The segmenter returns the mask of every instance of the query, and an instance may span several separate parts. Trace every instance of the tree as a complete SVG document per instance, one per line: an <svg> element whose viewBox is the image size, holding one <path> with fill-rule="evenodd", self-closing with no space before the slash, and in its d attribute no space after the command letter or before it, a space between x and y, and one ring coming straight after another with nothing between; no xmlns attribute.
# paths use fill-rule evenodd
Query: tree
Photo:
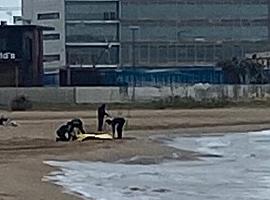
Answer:
<svg viewBox="0 0 270 200"><path fill-rule="evenodd" d="M224 75L225 83L238 84L261 84L268 83L269 81L264 70L264 65L261 64L257 62L256 56L253 55L252 59L248 58L243 59L239 60L235 57L230 60L221 61L217 63L217 66L222 68L224 73Z"/></svg>

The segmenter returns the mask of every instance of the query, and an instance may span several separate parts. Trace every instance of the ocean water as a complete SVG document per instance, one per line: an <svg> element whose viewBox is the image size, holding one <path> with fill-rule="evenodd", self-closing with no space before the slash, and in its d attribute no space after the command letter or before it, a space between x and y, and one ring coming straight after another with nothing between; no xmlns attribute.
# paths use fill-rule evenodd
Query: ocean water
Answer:
<svg viewBox="0 0 270 200"><path fill-rule="evenodd" d="M70 161L66 162L50 161L44 162L49 165L60 167L61 170L53 172L42 180L49 181L55 184L63 186L65 192L77 194L86 199L105 200L197 200L237 200L241 199L246 200L269 200L270 192L270 131L261 131L259 132L241 133L227 134L223 136L187 137L175 137L166 139L163 135L164 145L182 149L198 151L204 154L210 154L219 155L216 157L202 157L202 161L170 161L159 164L151 165L130 165L118 163L88 162L80 162Z"/></svg>

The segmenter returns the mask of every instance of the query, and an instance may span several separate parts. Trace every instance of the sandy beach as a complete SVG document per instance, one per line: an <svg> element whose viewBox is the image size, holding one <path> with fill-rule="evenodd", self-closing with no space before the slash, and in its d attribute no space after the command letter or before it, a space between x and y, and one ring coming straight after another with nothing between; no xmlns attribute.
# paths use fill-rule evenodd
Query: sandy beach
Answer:
<svg viewBox="0 0 270 200"><path fill-rule="evenodd" d="M94 130L96 126L96 112L92 111L52 112L54 111L1 112L13 119L20 125L17 127L0 127L0 193L0 199L4 200L23 199L35 200L39 199L46 200L66 200L81 199L73 195L63 193L61 188L50 183L42 181L42 177L46 175L54 169L42 163L43 161L50 160L83 160L113 162L122 159L127 159L137 155L148 156L151 162L158 162L165 158L170 159L175 152L180 155L178 159L185 160L190 160L197 159L196 152L181 151L161 145L159 142L151 140L149 137L153 135L161 135L180 134L184 136L207 134L224 134L230 132L248 131L255 130L270 129L270 108L227 108L225 109L215 109L165 110L114 110L110 112L114 116L122 116L128 119L123 140L105 141L96 141L90 140L82 143L78 142L58 143L55 142L55 130L66 121L75 117L79 117L84 121L86 130L89 131Z"/></svg>

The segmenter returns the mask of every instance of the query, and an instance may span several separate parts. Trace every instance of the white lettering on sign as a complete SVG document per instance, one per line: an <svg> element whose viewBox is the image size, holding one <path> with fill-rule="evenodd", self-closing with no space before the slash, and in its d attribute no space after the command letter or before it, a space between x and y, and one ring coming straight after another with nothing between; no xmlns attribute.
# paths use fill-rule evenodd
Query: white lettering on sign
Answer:
<svg viewBox="0 0 270 200"><path fill-rule="evenodd" d="M4 52L0 52L0 60L10 60L8 59L12 60L16 59L16 57L15 53L8 52L2 53Z"/></svg>

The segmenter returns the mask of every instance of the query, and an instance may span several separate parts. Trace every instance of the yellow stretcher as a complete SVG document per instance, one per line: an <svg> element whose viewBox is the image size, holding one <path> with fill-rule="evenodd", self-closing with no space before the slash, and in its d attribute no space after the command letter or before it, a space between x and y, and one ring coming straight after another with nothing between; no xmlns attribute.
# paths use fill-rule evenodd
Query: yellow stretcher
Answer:
<svg viewBox="0 0 270 200"><path fill-rule="evenodd" d="M113 138L112 133L110 132L94 132L92 133L88 133L84 134L80 133L76 135L76 141L81 141L94 139L95 140L112 140Z"/></svg>

